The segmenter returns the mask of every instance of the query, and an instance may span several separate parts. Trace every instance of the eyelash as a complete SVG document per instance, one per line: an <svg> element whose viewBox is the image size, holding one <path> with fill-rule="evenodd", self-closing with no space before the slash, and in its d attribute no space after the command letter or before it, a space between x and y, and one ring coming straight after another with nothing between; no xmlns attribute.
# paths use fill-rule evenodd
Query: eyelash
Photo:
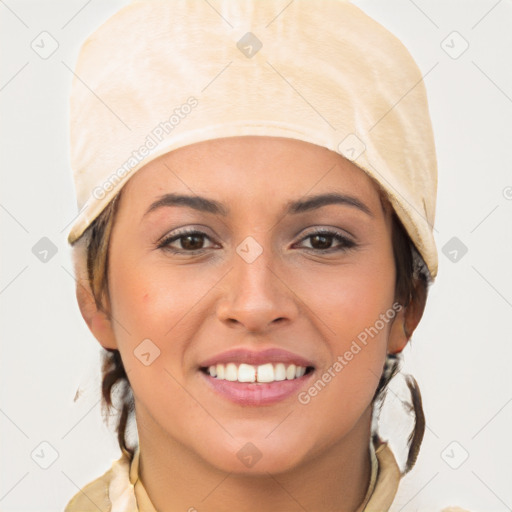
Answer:
<svg viewBox="0 0 512 512"><path fill-rule="evenodd" d="M301 239L301 242L315 236L322 236L331 237L344 245L341 247L335 248L321 249L307 248L307 250L318 253L328 253L342 251L347 251L356 247L356 243L334 231L324 229L320 229L309 234ZM184 237L194 235L203 236L209 239L210 237L204 232L194 229L186 229L165 237L156 247L175 254L189 254L193 255L206 249L188 250L180 250L169 247L169 244Z"/></svg>

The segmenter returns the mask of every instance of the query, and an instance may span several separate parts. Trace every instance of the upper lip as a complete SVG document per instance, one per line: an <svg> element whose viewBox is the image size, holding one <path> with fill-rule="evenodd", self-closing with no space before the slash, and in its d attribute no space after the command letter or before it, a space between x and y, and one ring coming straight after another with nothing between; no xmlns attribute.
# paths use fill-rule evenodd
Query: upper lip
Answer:
<svg viewBox="0 0 512 512"><path fill-rule="evenodd" d="M278 348L270 348L256 351L243 348L236 348L218 354L201 362L199 367L209 367L217 364L236 363L242 363L254 365L269 363L276 363L293 364L306 367L314 365L310 360L286 350Z"/></svg>

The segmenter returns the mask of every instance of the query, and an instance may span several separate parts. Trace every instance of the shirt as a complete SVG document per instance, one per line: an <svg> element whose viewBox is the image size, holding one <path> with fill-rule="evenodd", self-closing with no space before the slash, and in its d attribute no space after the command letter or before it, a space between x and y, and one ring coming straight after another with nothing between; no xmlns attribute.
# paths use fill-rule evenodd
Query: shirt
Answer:
<svg viewBox="0 0 512 512"><path fill-rule="evenodd" d="M112 464L111 468L98 478L88 484L81 490L74 495L67 505L64 512L157 512L148 495L138 475L140 451L137 445L132 461L124 454ZM376 446L370 441L371 473L365 498L357 512L386 512L391 505L396 494L401 477L401 473L392 451L385 441ZM445 508L442 512L469 512L456 508Z"/></svg>

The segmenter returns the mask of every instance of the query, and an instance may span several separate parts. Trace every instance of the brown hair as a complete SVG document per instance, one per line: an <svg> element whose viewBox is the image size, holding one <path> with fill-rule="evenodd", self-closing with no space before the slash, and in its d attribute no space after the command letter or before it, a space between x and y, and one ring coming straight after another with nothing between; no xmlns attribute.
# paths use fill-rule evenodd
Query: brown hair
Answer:
<svg viewBox="0 0 512 512"><path fill-rule="evenodd" d="M421 309L425 304L429 286L432 282L427 266L411 240L379 183L375 182L380 195L384 211L389 210L392 216L392 241L396 271L395 296L405 308L411 301L419 302ZM79 240L85 237L88 278L97 308L109 315L108 260L110 236L122 192L121 190L87 229ZM116 428L119 446L124 454L132 460L136 448L128 446L126 439L128 421L134 412L135 408L132 390L119 351L107 348L102 354L102 409L109 414L113 405L112 395L115 385L120 391L121 411ZM413 414L414 426L408 438L408 454L403 475L411 470L415 463L419 452L425 429L425 422L420 391L417 382L411 375L406 375L406 381L411 397L410 410ZM375 413L380 411L389 382L400 371L401 353L387 355L382 374L372 401ZM378 444L382 442L377 432L372 432L373 441Z"/></svg>

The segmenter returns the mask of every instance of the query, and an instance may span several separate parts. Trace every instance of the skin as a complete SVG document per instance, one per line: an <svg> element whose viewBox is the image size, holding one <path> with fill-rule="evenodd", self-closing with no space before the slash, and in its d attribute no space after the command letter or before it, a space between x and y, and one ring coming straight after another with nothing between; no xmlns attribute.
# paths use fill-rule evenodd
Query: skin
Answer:
<svg viewBox="0 0 512 512"><path fill-rule="evenodd" d="M395 302L395 274L389 205L382 205L376 186L364 172L338 154L315 145L292 139L250 136L207 141L181 148L152 161L130 178L123 189L110 243L109 280L111 317L96 309L86 279L79 280L76 293L84 319L102 347L119 349L134 393L140 448L140 478L158 511L182 511L194 507L202 511L321 510L358 511L365 495L370 475L369 443L372 400L387 352L401 352L420 320L423 308L414 303L400 311L306 406L298 402L296 395L271 406L245 407L230 402L209 389L197 367L200 361L236 346L258 350L278 346L314 361L315 376L302 391L310 386L348 349L358 334L374 324ZM177 206L160 208L144 216L152 201L169 192L206 196L224 204L231 211L226 217ZM330 191L353 196L370 209L371 216L352 206L335 204L295 215L283 215L286 202ZM163 237L185 227L200 229L208 236L189 240L197 254L174 254L156 246ZM331 237L324 246L310 234L325 226L358 244L350 249L334 251L341 243ZM134 356L134 349L147 337L160 348L161 354L147 367ZM254 238L264 251L253 263L247 263L235 250L248 235ZM250 441L263 455L253 467L244 466L236 453ZM184 238L173 241L171 247L184 251Z"/></svg>

